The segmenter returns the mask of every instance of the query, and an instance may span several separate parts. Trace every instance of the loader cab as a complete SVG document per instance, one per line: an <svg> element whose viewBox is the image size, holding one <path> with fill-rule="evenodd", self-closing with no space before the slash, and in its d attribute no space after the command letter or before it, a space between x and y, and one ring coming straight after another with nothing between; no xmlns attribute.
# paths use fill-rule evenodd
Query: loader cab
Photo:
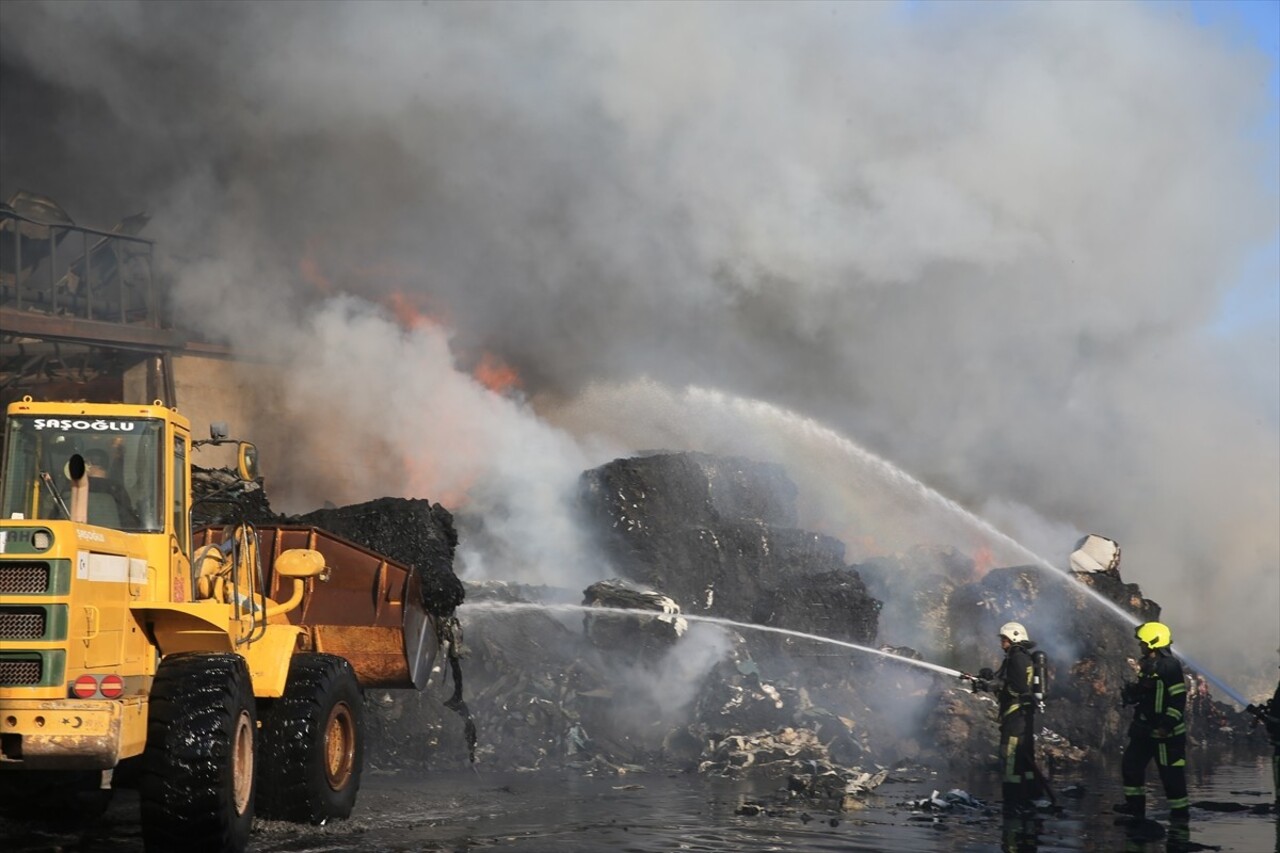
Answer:
<svg viewBox="0 0 1280 853"><path fill-rule="evenodd" d="M77 509L73 492L87 486L86 523L136 533L164 533L166 524L165 473L170 470L165 450L166 420L161 417L119 415L28 413L16 412L11 408L6 422L4 464L0 489L0 519L71 520ZM173 499L182 504L184 524L176 525L179 538L187 537L185 521L185 464L171 474L184 487ZM183 459L174 456L174 463L185 462L185 444L179 436Z"/></svg>

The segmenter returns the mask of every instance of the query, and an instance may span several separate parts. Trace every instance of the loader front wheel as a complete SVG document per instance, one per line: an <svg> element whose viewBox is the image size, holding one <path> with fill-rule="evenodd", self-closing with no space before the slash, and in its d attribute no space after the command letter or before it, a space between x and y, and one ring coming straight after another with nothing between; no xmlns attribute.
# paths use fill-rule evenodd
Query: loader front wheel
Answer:
<svg viewBox="0 0 1280 853"><path fill-rule="evenodd" d="M253 820L256 714L256 705L249 673L243 658L233 653L185 653L170 656L161 661L152 686L146 746L139 783L144 842L148 851L175 850L229 853L245 849Z"/></svg>
<svg viewBox="0 0 1280 853"><path fill-rule="evenodd" d="M353 809L359 787L363 759L364 739L361 692L354 670L345 658L328 654L302 653L293 656L284 694L264 715L259 783L259 810L263 817L315 824L348 817Z"/></svg>

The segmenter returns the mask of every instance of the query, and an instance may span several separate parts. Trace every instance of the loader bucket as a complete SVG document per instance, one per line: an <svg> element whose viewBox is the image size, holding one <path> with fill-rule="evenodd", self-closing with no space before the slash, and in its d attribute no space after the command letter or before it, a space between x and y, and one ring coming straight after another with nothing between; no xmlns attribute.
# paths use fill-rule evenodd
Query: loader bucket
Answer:
<svg viewBox="0 0 1280 853"><path fill-rule="evenodd" d="M305 629L310 650L344 657L351 663L362 687L423 689L429 681L440 648L435 618L424 609L419 572L316 527L258 526L258 531L267 595L277 602L289 599L293 581L276 575L273 561L286 550L300 547L318 551L326 558L327 578L310 580L300 606L284 615L288 621ZM195 533L197 547L221 540L222 528L203 528Z"/></svg>

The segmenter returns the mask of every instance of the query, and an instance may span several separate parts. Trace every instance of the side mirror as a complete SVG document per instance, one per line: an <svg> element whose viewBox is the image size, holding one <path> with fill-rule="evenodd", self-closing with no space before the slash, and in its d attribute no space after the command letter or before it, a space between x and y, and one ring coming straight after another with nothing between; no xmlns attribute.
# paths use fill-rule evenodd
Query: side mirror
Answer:
<svg viewBox="0 0 1280 853"><path fill-rule="evenodd" d="M238 446L237 463L237 472L241 479L247 481L255 481L259 478L258 459L258 452L255 444L241 441Z"/></svg>

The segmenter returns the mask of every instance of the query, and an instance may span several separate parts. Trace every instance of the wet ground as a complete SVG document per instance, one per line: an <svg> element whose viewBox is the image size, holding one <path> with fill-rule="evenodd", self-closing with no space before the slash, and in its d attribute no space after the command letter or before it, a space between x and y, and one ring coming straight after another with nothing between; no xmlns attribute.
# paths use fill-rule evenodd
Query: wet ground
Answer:
<svg viewBox="0 0 1280 853"><path fill-rule="evenodd" d="M776 785L736 783L687 775L642 774L592 779L565 773L493 774L453 771L426 776L367 774L353 818L320 828L258 821L251 842L252 851L516 851L558 853L565 851L889 851L928 853L935 851L1133 851L1137 853L1213 850L1253 853L1280 852L1280 831L1275 813L1258 814L1272 801L1269 759L1261 757L1204 770L1190 779L1193 819L1187 835L1170 834L1159 795L1149 809L1157 821L1137 832L1116 825L1108 809L1121 798L1114 774L1054 780L1062 810L1030 821L1005 821L996 810L925 812L908 804L958 787L980 799L994 799L992 780L986 774L963 781L901 771L867 798L865 809L837 814L775 804ZM86 827L0 822L0 849L14 851L141 851L136 793L117 791L105 815Z"/></svg>

